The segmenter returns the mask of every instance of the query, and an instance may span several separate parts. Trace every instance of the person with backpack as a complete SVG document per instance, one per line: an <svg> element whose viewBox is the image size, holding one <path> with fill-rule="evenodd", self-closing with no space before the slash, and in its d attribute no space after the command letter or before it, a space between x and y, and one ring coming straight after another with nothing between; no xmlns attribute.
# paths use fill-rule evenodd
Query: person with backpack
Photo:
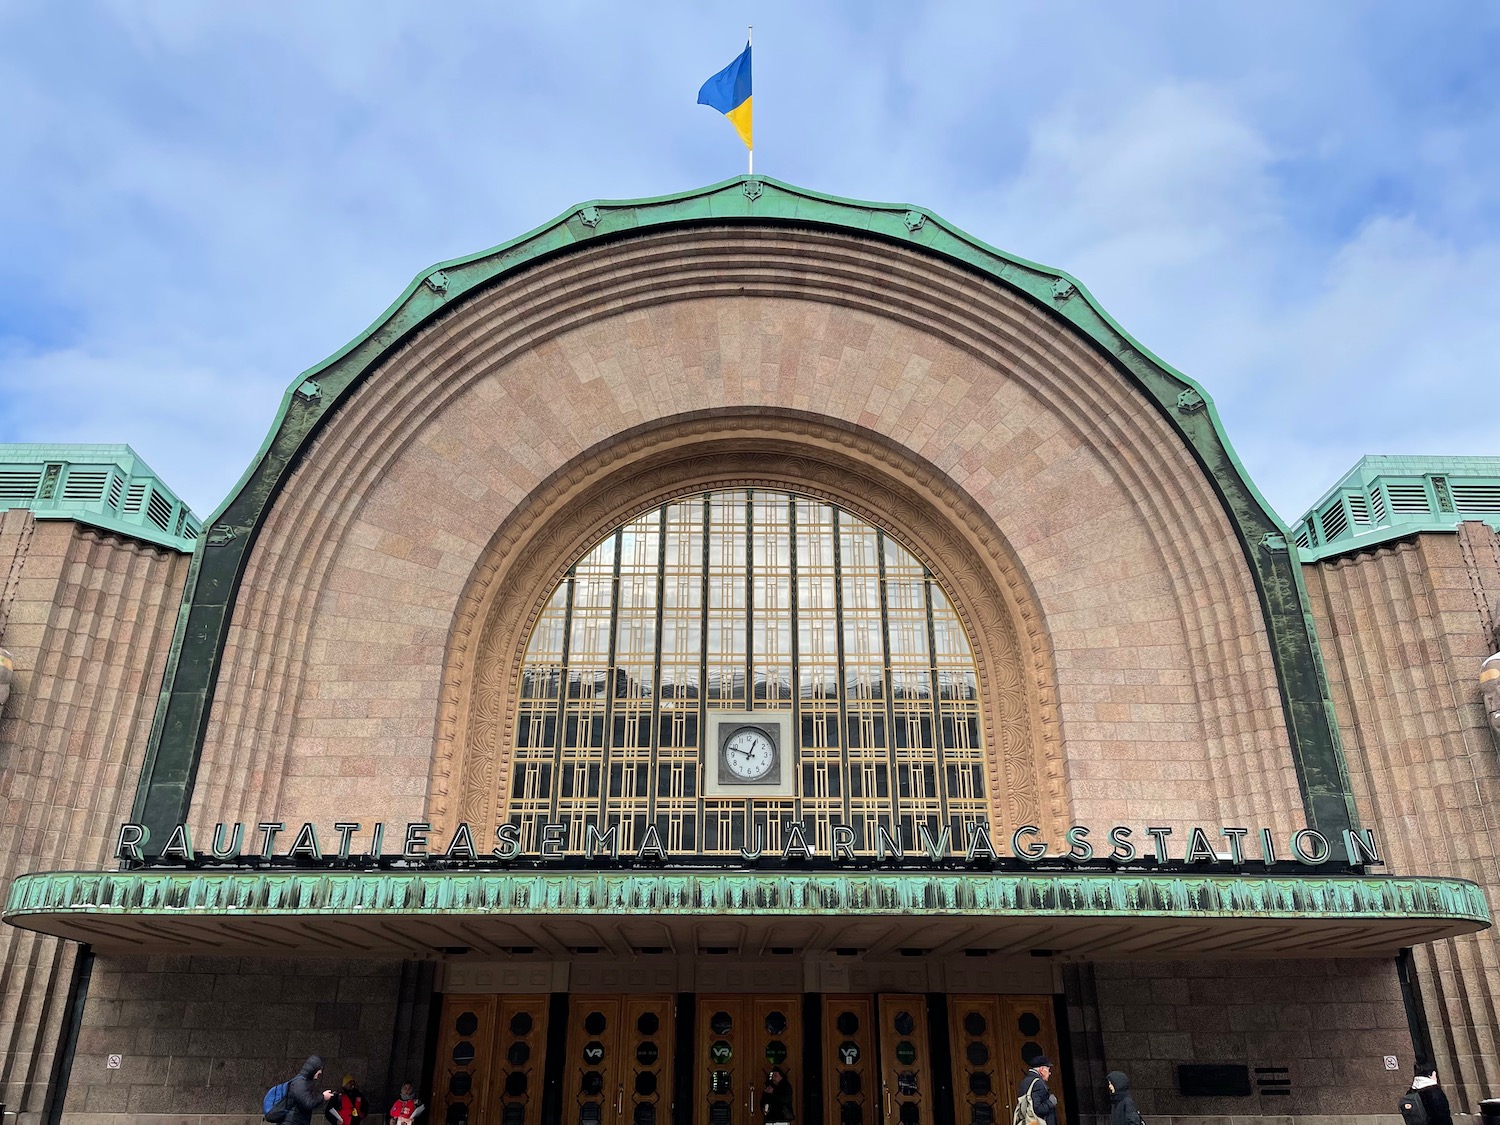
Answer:
<svg viewBox="0 0 1500 1125"><path fill-rule="evenodd" d="M1399 1106L1405 1125L1454 1125L1449 1101L1439 1085L1435 1069L1429 1069L1419 1062L1414 1067L1414 1075L1410 1090L1400 1100Z"/></svg>
<svg viewBox="0 0 1500 1125"><path fill-rule="evenodd" d="M1145 1125L1130 1090L1130 1080L1124 1072L1114 1071L1108 1074L1107 1079L1112 1107L1110 1125Z"/></svg>
<svg viewBox="0 0 1500 1125"><path fill-rule="evenodd" d="M1013 1116L1013 1125L1031 1125L1038 1121L1045 1125L1058 1125L1057 1114L1057 1098L1050 1090L1047 1084L1052 1072L1051 1061L1044 1056L1039 1055L1033 1059L1017 1090L1017 1100Z"/></svg>
<svg viewBox="0 0 1500 1125"><path fill-rule="evenodd" d="M288 1084L282 1104L285 1108L284 1116L280 1119L283 1125L311 1125L312 1117L315 1112L320 1113L333 1097L333 1091L325 1089L319 1092L315 1084L322 1074L323 1061L320 1056L312 1055L307 1058L298 1074ZM267 1120L272 1120L268 1113Z"/></svg>

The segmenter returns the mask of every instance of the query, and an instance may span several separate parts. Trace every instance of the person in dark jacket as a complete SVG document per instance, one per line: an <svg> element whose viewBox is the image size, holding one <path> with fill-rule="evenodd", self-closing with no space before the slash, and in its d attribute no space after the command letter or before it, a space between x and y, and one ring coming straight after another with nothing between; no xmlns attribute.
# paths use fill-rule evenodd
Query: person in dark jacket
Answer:
<svg viewBox="0 0 1500 1125"><path fill-rule="evenodd" d="M333 1091L325 1089L320 1092L315 1084L321 1076L324 1064L320 1056L310 1055L295 1078L290 1081L287 1091L288 1112L282 1125L310 1125L314 1113L320 1114L333 1095Z"/></svg>
<svg viewBox="0 0 1500 1125"><path fill-rule="evenodd" d="M764 1089L764 1120L767 1125L788 1125L794 1118L793 1096L792 1087L781 1068L773 1068L769 1071Z"/></svg>
<svg viewBox="0 0 1500 1125"><path fill-rule="evenodd" d="M1058 1125L1057 1110L1057 1098L1050 1090L1047 1084L1052 1072L1051 1061L1044 1056L1038 1056L1032 1060L1030 1067L1022 1078L1017 1089L1017 1099L1029 1093L1035 1115L1047 1125Z"/></svg>
<svg viewBox="0 0 1500 1125"><path fill-rule="evenodd" d="M1439 1085L1435 1069L1430 1070L1419 1064L1414 1069L1414 1076L1411 1088L1420 1098L1426 1111L1428 1125L1454 1125L1449 1101Z"/></svg>
<svg viewBox="0 0 1500 1125"><path fill-rule="evenodd" d="M1143 1120L1130 1091L1130 1080L1124 1072L1115 1071L1109 1073L1107 1078L1112 1107L1110 1125L1143 1125Z"/></svg>

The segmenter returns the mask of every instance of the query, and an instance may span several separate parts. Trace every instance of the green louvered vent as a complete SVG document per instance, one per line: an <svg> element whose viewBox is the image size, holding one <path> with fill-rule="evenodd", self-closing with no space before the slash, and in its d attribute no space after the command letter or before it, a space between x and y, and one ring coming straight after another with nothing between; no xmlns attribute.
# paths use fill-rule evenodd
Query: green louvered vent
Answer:
<svg viewBox="0 0 1500 1125"><path fill-rule="evenodd" d="M1295 537L1296 544L1301 548L1305 549L1310 547L1311 543L1309 533L1304 525L1297 533Z"/></svg>
<svg viewBox="0 0 1500 1125"><path fill-rule="evenodd" d="M1453 484L1451 488L1454 501L1458 511L1465 514L1500 514L1500 485L1477 485Z"/></svg>
<svg viewBox="0 0 1500 1125"><path fill-rule="evenodd" d="M1389 495L1392 514L1430 514L1431 508L1425 486L1421 484L1388 484L1386 487Z"/></svg>
<svg viewBox="0 0 1500 1125"><path fill-rule="evenodd" d="M0 504L11 504L34 500L42 475L40 470L0 470Z"/></svg>
<svg viewBox="0 0 1500 1125"><path fill-rule="evenodd" d="M1349 495L1348 500L1348 505L1353 523L1357 525L1368 526L1371 522L1367 499L1362 495Z"/></svg>
<svg viewBox="0 0 1500 1125"><path fill-rule="evenodd" d="M111 508L118 508L123 494L124 484L121 478L117 475L112 474L110 479L108 503Z"/></svg>
<svg viewBox="0 0 1500 1125"><path fill-rule="evenodd" d="M1348 520L1341 496L1325 507L1319 515L1323 530L1323 537L1325 542L1333 541L1341 536L1348 529Z"/></svg>
<svg viewBox="0 0 1500 1125"><path fill-rule="evenodd" d="M67 502L89 503L102 499L110 476L109 471L72 470L66 476L62 492L61 499Z"/></svg>
<svg viewBox="0 0 1500 1125"><path fill-rule="evenodd" d="M1382 525L1387 521L1387 511L1384 492L1378 484L1371 488L1371 498L1373 507L1375 523Z"/></svg>
<svg viewBox="0 0 1500 1125"><path fill-rule="evenodd" d="M124 505L121 511L127 514L140 513L144 502L145 494L150 485L141 483L131 485L127 491Z"/></svg>
<svg viewBox="0 0 1500 1125"><path fill-rule="evenodd" d="M147 518L164 532L171 530L172 504L157 491L151 490L147 504Z"/></svg>

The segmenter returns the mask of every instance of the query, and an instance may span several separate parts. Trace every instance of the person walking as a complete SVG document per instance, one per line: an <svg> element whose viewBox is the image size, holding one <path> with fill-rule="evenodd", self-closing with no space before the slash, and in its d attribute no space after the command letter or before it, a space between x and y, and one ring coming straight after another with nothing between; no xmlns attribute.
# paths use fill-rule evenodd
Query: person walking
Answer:
<svg viewBox="0 0 1500 1125"><path fill-rule="evenodd" d="M1446 1095L1438 1083L1437 1072L1418 1063L1414 1067L1414 1075L1410 1089L1419 1097L1426 1114L1426 1125L1453 1125L1451 1107Z"/></svg>
<svg viewBox="0 0 1500 1125"><path fill-rule="evenodd" d="M1035 1117L1047 1125L1058 1125L1057 1112L1057 1099L1047 1085L1052 1073L1052 1064L1047 1057L1039 1055L1032 1060L1029 1068L1021 1080L1017 1090L1017 1101L1029 1096Z"/></svg>
<svg viewBox="0 0 1500 1125"><path fill-rule="evenodd" d="M773 1067L768 1073L764 1093L764 1125L790 1125L794 1116L792 1088L783 1071L778 1067Z"/></svg>
<svg viewBox="0 0 1500 1125"><path fill-rule="evenodd" d="M321 1113L333 1096L333 1092L325 1088L320 1093L316 1084L321 1077L324 1065L321 1056L309 1055L298 1074L289 1083L286 1096L287 1112L283 1125L310 1125L314 1112Z"/></svg>
<svg viewBox="0 0 1500 1125"><path fill-rule="evenodd" d="M1130 1091L1130 1079L1124 1072L1114 1071L1108 1074L1107 1079L1112 1107L1110 1125L1144 1125L1142 1116Z"/></svg>

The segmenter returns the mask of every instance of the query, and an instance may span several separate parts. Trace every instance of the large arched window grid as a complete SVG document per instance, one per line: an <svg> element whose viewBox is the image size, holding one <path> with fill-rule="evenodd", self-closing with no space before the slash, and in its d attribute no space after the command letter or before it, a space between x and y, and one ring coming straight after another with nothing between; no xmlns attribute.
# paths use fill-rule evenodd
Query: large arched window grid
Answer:
<svg viewBox="0 0 1500 1125"><path fill-rule="evenodd" d="M899 830L908 848L916 847L918 822L934 840L947 828L961 848L970 823L990 821L975 660L961 622L938 582L912 554L883 531L823 500L764 490L723 490L676 500L628 522L587 552L553 592L529 640L522 671L507 820L520 826L525 847L536 848L543 823L565 823L570 851L583 849L584 825L618 826L621 853L633 852L649 822L670 854L735 855L760 833L769 851L781 850L785 822L800 821L817 848L826 854L833 824L853 826L859 852L874 852L876 824ZM791 710L796 793L792 798L703 798L701 738L708 710Z"/></svg>

